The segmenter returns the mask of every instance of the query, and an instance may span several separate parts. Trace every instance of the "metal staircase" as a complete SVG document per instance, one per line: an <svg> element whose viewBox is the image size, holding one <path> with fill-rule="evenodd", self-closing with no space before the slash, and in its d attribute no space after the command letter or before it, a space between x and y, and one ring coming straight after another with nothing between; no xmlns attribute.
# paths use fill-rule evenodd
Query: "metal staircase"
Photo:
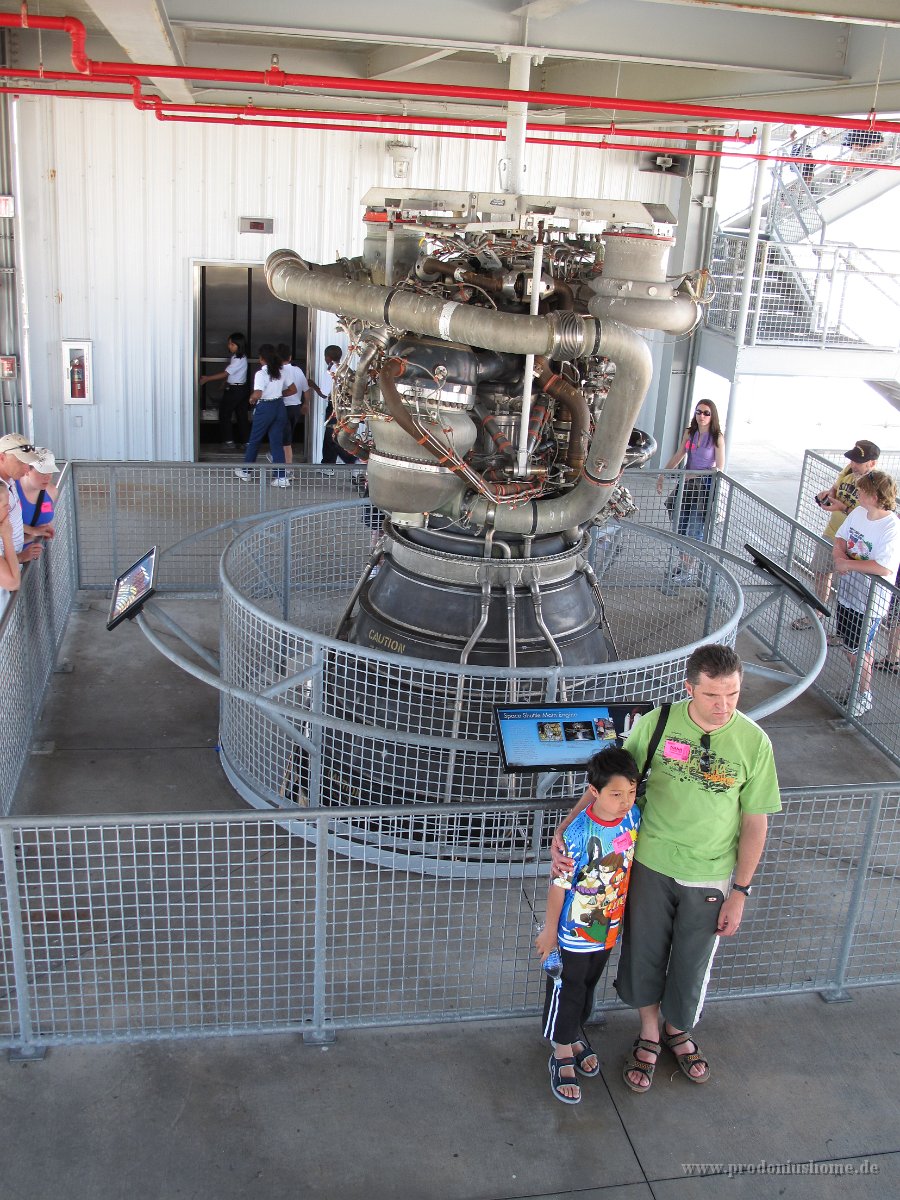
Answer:
<svg viewBox="0 0 900 1200"><path fill-rule="evenodd" d="M772 187L763 209L763 224L752 269L751 305L744 346L883 351L896 355L900 346L900 252L863 249L851 243L824 240L828 222L845 213L900 183L900 172L888 172L850 163L900 160L900 139L890 136L862 148L846 144L846 135L815 130L801 136L791 133L779 152L798 158L829 159L825 166L806 162L781 162L772 172ZM710 268L716 291L706 313L706 329L737 339L737 321L744 278L751 265L747 262L748 212L732 217L714 239ZM860 378L867 378L871 364L860 363ZM882 377L896 374L896 364L890 364Z"/></svg>
<svg viewBox="0 0 900 1200"><path fill-rule="evenodd" d="M807 346L822 349L859 346L890 351L900 346L900 252L872 252L847 243L786 243L763 236L758 243L754 268L747 344ZM716 290L707 310L706 327L733 337L737 335L737 315L747 263L747 235L721 232L714 239L710 268Z"/></svg>
<svg viewBox="0 0 900 1200"><path fill-rule="evenodd" d="M862 149L844 144L847 133L816 129L797 136L781 126L783 141L773 152L778 155L827 160L824 165L800 162L779 162L773 167L771 192L763 207L763 227L770 236L789 244L815 239L823 240L827 225L896 186L900 179L900 174L876 169L865 164L883 162L900 163L900 137L888 134L881 142ZM724 229L736 232L749 229L750 209L745 208L722 223Z"/></svg>

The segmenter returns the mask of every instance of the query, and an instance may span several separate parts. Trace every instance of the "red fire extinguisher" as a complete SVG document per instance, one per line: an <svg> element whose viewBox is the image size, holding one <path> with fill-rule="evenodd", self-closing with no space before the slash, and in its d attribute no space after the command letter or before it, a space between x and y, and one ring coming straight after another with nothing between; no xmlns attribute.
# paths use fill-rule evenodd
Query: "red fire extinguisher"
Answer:
<svg viewBox="0 0 900 1200"><path fill-rule="evenodd" d="M70 395L72 399L82 399L86 398L84 357L78 356L71 361L70 368Z"/></svg>

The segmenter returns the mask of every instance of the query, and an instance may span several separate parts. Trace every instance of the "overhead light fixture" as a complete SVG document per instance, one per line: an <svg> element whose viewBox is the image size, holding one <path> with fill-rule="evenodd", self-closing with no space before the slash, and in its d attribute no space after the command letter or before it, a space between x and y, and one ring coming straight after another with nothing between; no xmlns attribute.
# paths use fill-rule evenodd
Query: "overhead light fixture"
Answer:
<svg viewBox="0 0 900 1200"><path fill-rule="evenodd" d="M402 142L388 142L386 149L392 160L393 166L393 177L398 180L403 180L408 178L411 163L416 152L416 147Z"/></svg>

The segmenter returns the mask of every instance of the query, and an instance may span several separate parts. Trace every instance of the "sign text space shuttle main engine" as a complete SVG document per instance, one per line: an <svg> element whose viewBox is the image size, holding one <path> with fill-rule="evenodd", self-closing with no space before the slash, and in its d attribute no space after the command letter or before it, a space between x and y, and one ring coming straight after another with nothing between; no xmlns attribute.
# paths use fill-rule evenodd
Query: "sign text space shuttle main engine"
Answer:
<svg viewBox="0 0 900 1200"><path fill-rule="evenodd" d="M368 193L364 257L323 267L306 263L290 250L275 251L265 263L269 288L280 299L338 314L350 338L349 352L337 371L333 395L341 445L366 459L370 499L387 516L383 563L364 585L340 635L356 643L424 659L517 666L599 663L608 659L599 589L586 555L592 522L631 510L630 497L619 481L624 466L640 466L656 451L652 439L632 427L652 379L651 353L637 327L686 334L698 320L698 274L669 281L665 270L672 238L655 233L655 221L672 222L671 214L634 202L443 192L424 194L402 191Z"/></svg>

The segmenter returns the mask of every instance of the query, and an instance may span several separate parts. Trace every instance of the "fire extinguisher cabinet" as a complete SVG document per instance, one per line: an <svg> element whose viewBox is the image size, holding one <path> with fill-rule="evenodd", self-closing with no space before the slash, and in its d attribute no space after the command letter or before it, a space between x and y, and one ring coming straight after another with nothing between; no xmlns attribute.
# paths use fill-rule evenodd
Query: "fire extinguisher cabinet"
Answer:
<svg viewBox="0 0 900 1200"><path fill-rule="evenodd" d="M62 341L63 397L65 404L86 405L93 405L92 364L92 344L88 339L66 340Z"/></svg>

